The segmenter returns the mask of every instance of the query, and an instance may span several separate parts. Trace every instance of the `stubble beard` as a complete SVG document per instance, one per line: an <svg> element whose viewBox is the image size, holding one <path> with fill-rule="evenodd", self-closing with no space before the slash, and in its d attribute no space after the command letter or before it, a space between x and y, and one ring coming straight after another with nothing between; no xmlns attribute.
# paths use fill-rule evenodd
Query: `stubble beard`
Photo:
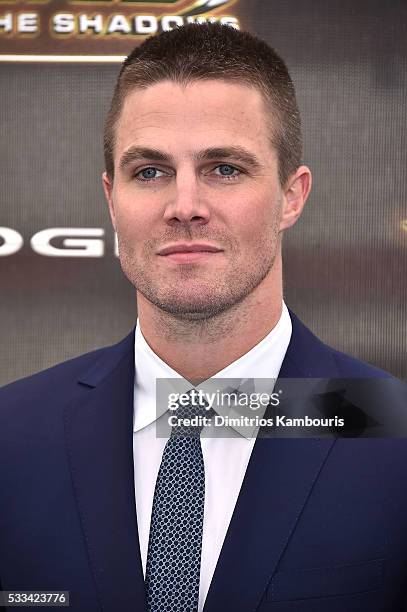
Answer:
<svg viewBox="0 0 407 612"><path fill-rule="evenodd" d="M133 249L119 240L120 263L123 271L130 282L143 297L161 311L181 321L203 321L211 319L237 307L261 284L273 268L276 256L279 238L278 226L274 224L269 230L269 235L265 241L258 240L259 245L249 261L243 262L235 245L231 250L227 250L229 262L222 275L215 268L211 274L205 273L199 278L199 264L183 265L174 273L164 274L163 270L158 273L154 260L158 256L147 242L143 251L143 256L138 258Z"/></svg>

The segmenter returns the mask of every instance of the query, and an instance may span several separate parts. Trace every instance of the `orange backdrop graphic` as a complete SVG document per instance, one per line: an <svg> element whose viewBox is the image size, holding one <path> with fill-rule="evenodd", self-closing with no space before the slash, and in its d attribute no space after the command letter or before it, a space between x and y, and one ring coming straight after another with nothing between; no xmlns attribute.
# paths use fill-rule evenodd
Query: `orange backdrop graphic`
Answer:
<svg viewBox="0 0 407 612"><path fill-rule="evenodd" d="M123 2L117 1L79 1L44 0L40 2L4 2L0 0L0 55L18 54L57 55L123 55L127 53L130 45L151 35L192 22L217 21L239 27L239 22L233 11L236 0L178 0L141 2L136 0Z"/></svg>

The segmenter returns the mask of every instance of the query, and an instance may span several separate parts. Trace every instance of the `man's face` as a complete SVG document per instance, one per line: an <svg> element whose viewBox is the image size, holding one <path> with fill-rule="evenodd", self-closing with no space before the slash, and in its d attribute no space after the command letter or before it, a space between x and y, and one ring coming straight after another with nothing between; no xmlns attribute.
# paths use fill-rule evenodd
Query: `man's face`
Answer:
<svg viewBox="0 0 407 612"><path fill-rule="evenodd" d="M115 174L112 185L104 177L105 189L118 239L122 269L130 281L147 300L163 310L179 317L192 319L207 318L228 309L243 300L269 278L280 243L281 215L284 193L279 183L277 157L270 143L264 101L257 90L225 81L207 80L183 86L167 81L129 93L116 127Z"/></svg>

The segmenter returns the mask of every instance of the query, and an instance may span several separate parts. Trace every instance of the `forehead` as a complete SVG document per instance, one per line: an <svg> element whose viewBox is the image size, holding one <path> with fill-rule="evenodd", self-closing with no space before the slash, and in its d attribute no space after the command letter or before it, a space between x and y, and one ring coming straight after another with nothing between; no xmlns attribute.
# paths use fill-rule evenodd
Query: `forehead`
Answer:
<svg viewBox="0 0 407 612"><path fill-rule="evenodd" d="M191 145L192 140L197 148L205 146L220 146L241 144L256 149L258 153L270 151L269 117L263 98L258 90L247 86L220 80L204 80L186 85L165 81L155 84L145 89L132 91L126 96L121 113L116 126L116 152L121 152L131 145L140 143L157 146L160 142L173 146Z"/></svg>

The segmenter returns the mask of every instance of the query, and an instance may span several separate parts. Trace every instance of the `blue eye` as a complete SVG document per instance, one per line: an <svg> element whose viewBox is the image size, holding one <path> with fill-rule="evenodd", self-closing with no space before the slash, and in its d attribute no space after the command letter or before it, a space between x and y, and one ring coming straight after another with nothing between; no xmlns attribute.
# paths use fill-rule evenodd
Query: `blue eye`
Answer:
<svg viewBox="0 0 407 612"><path fill-rule="evenodd" d="M238 169L231 165L227 164L223 164L218 166L217 166L216 170L219 170L221 176L226 177L232 177L237 176L239 175L234 173L239 173Z"/></svg>
<svg viewBox="0 0 407 612"><path fill-rule="evenodd" d="M147 168L140 172L142 173L143 178L148 179L155 178L156 169L154 168Z"/></svg>
<svg viewBox="0 0 407 612"><path fill-rule="evenodd" d="M154 167L148 167L146 168L145 168L140 171L135 175L136 179L142 182L147 182L152 181L160 177L165 175L165 173L158 169Z"/></svg>

